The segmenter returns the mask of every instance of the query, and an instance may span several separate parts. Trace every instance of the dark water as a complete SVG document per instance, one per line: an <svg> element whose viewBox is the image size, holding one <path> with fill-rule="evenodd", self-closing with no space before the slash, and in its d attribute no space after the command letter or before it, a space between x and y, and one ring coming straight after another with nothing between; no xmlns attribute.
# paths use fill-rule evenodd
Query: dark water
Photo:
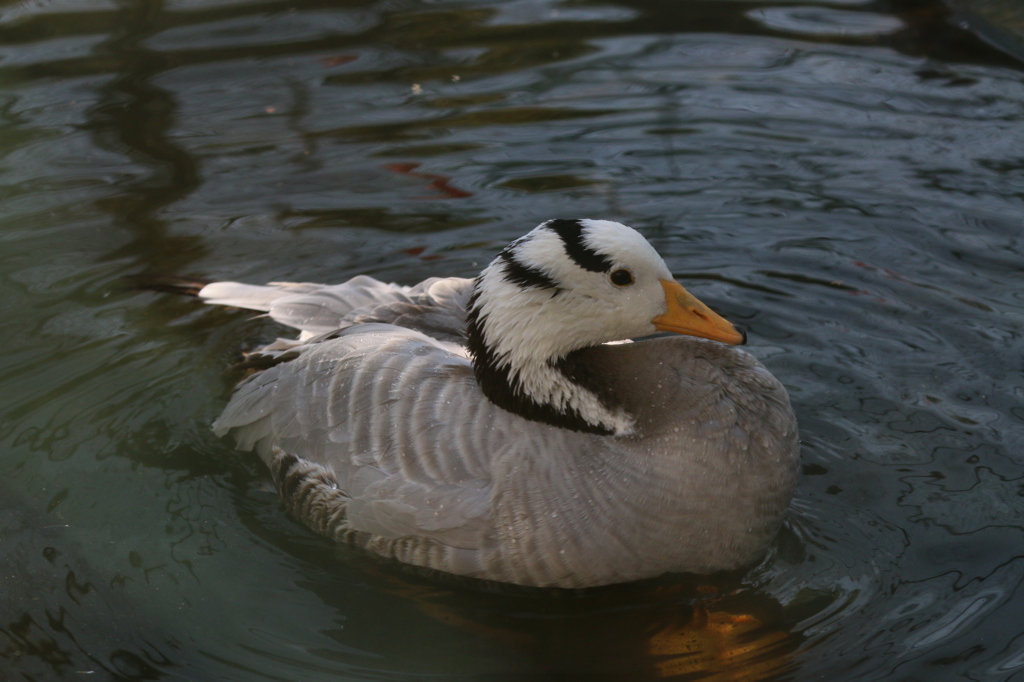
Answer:
<svg viewBox="0 0 1024 682"><path fill-rule="evenodd" d="M465 679L1024 680L1024 242L1024 70L929 2L456 1L396 0L329 2L41 0L0 4L0 535L0 679L357 680ZM123 287L123 275L151 272L246 280L340 281L360 272L407 284L432 275L472 275L507 241L551 216L619 219L644 231L691 291L751 332L751 350L788 386L802 427L804 472L790 517L769 558L747 572L703 578L683 576L574 593L503 589L417 573L314 538L283 516L258 464L208 430L231 388L225 369L241 351L282 331L263 320Z"/></svg>

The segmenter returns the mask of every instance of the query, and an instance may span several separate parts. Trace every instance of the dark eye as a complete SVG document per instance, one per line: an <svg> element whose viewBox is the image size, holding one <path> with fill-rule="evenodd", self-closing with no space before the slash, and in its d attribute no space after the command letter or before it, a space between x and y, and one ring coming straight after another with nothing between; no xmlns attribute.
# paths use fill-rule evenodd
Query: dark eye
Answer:
<svg viewBox="0 0 1024 682"><path fill-rule="evenodd" d="M611 273L610 278L612 283L619 287L631 285L635 282L632 274L628 269L617 269Z"/></svg>

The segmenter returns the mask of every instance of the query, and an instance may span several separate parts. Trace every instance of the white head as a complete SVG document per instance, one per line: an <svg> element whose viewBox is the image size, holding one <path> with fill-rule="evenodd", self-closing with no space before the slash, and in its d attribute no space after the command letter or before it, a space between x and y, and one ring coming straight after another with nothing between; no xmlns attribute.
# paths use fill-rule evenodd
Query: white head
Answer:
<svg viewBox="0 0 1024 682"><path fill-rule="evenodd" d="M736 343L742 342L742 335L677 284L661 257L637 231L619 223L601 220L550 220L508 246L479 276L469 310L469 346L482 388L495 403L530 418L603 433L627 433L633 425L629 416L603 406L597 396L578 385L558 369L559 361L575 350L608 342L653 334L660 329ZM523 401L537 405L537 415L523 414ZM554 418L561 415L581 425Z"/></svg>

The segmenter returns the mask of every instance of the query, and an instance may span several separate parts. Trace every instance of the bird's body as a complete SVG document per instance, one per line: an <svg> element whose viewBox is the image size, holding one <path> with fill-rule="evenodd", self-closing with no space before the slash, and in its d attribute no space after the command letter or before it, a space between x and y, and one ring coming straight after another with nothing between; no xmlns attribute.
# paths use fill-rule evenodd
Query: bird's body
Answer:
<svg viewBox="0 0 1024 682"><path fill-rule="evenodd" d="M784 387L748 353L716 341L677 336L617 344L606 343L665 329L740 342L738 332L672 282L660 256L632 229L604 221L549 221L508 247L477 279L432 279L411 288L383 284L364 275L337 286L277 284L261 287L225 282L210 284L198 294L209 302L260 310L302 332L300 340L271 343L251 360L262 369L243 381L215 426L217 434L232 433L240 449L254 449L269 466L287 510L314 530L405 562L462 575L526 585L582 587L634 580L673 571L708 572L739 567L761 556L777 530L795 485L798 450L796 423ZM675 305L700 318L692 330L673 311Z"/></svg>

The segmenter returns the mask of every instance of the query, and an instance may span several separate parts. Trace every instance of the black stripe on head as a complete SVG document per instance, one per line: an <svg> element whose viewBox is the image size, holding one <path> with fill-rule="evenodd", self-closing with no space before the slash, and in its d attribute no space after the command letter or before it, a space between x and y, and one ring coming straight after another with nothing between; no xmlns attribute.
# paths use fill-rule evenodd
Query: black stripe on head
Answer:
<svg viewBox="0 0 1024 682"><path fill-rule="evenodd" d="M541 270L527 266L516 259L512 252L514 244L501 252L499 256L504 263L504 275L505 279L515 284L521 289L525 289L533 287L557 289L559 285Z"/></svg>
<svg viewBox="0 0 1024 682"><path fill-rule="evenodd" d="M599 253L586 245L583 240L583 233L584 227L580 220L555 219L547 222L545 226L557 233L563 242L566 253L574 262L584 269L594 272L609 272L613 266L613 261L606 256Z"/></svg>

